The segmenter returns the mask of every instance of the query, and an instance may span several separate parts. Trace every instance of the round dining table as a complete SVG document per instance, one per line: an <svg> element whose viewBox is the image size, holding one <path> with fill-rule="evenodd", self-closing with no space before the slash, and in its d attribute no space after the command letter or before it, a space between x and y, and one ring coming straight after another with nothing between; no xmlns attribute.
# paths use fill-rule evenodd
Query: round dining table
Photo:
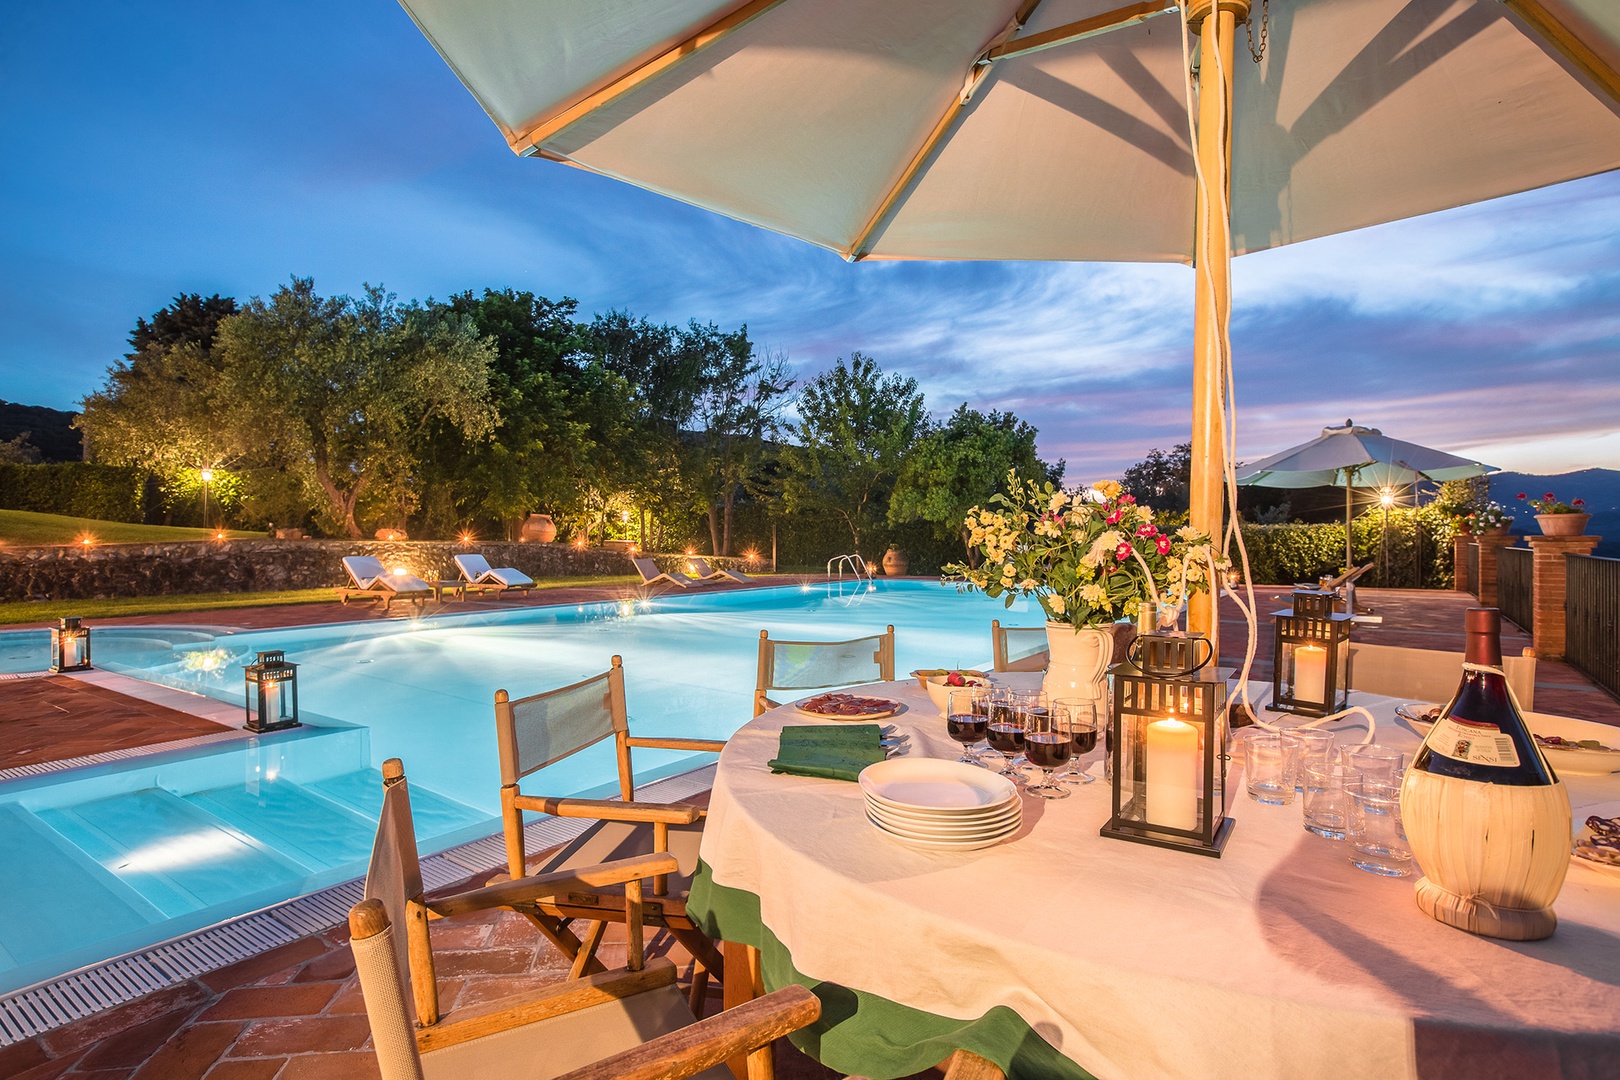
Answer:
<svg viewBox="0 0 1620 1080"><path fill-rule="evenodd" d="M833 1069L879 1079L923 1071L962 1047L995 1062L1012 1077L1248 1079L1620 1077L1620 874L1574 859L1556 906L1558 931L1545 941L1512 942L1475 936L1435 921L1416 907L1413 878L1381 878L1352 867L1345 845L1304 830L1301 805L1263 806L1245 795L1238 752L1228 772L1228 813L1235 825L1220 859L1101 837L1112 797L1097 753L1090 772L1099 778L1057 801L1024 796L1018 833L984 850L943 853L911 846L869 823L858 783L771 773L783 726L821 722L787 705L760 715L733 736L719 759L689 912L727 947L726 996L729 1002L792 982L810 987L823 1002L820 1022L793 1037L799 1048ZM904 704L888 723L910 737L907 755L956 759L961 751L927 694L914 679L857 688ZM1564 775L1578 823L1588 813L1620 814L1620 776ZM1422 741L1388 698L1352 694L1376 719L1376 742L1412 753ZM1342 745L1364 740L1368 723L1354 716L1330 724ZM1015 686L1038 686L1040 674L1005 673L996 680ZM1299 717L1261 712L1275 722L1300 723ZM1620 732L1590 724L1615 745Z"/></svg>

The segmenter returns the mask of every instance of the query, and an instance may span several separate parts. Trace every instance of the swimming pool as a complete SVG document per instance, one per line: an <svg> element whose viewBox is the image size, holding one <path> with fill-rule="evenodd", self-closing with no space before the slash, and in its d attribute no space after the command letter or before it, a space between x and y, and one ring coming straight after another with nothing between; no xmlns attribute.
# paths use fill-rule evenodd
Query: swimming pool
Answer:
<svg viewBox="0 0 1620 1080"><path fill-rule="evenodd" d="M1042 612L1024 602L1013 606L924 581L880 582L870 592L794 586L378 622L226 633L190 628L135 627L94 631L96 667L234 703L242 700L241 666L262 649L281 649L299 666L300 708L309 726L297 731L0 784L0 859L15 886L0 890L0 993L363 873L380 798L380 763L395 755L405 762L424 850L439 850L498 829L498 772L492 701L497 688L521 697L602 672L614 653L624 656L629 714L636 733L724 738L750 719L759 631L786 638L850 639L896 625L897 668L983 664L990 651L988 621L1040 626ZM611 746L603 744L538 774L533 790L562 795L605 791L614 776ZM43 666L44 635L0 634L0 665L11 671ZM711 758L638 750L634 761L639 781L678 771ZM66 887L78 898L71 915L46 900Z"/></svg>

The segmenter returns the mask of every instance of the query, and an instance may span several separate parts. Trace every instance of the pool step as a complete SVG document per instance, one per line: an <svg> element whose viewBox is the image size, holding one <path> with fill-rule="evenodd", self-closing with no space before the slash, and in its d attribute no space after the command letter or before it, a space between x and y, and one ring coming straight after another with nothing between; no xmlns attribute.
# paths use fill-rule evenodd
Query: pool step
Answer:
<svg viewBox="0 0 1620 1080"><path fill-rule="evenodd" d="M309 789L364 817L370 824L366 837L366 850L369 854L371 838L381 811L383 798L382 775L377 769L363 769L308 784ZM425 841L488 820L489 815L412 782L410 789L413 822L418 839Z"/></svg>
<svg viewBox="0 0 1620 1080"><path fill-rule="evenodd" d="M4 867L5 886L0 889L0 972L40 961L71 948L140 929L163 918L163 912L31 812L15 804L0 804L0 867ZM72 913L65 919L62 912L70 907Z"/></svg>
<svg viewBox="0 0 1620 1080"><path fill-rule="evenodd" d="M65 807L40 811L41 819L171 918L247 895L291 884L309 875L307 868L211 813L164 789L148 788Z"/></svg>
<svg viewBox="0 0 1620 1080"><path fill-rule="evenodd" d="M187 795L184 800L302 865L310 873L368 859L376 826L375 815L369 818L307 787L283 779L233 785Z"/></svg>

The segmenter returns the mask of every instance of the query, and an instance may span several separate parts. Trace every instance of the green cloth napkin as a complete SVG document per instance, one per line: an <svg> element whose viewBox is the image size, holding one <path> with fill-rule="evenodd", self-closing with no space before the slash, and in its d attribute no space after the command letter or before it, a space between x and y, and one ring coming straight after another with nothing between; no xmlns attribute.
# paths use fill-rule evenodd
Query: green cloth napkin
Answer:
<svg viewBox="0 0 1620 1080"><path fill-rule="evenodd" d="M866 766L884 760L887 754L880 744L881 730L877 724L792 725L781 729L778 756L769 762L772 772L853 781Z"/></svg>

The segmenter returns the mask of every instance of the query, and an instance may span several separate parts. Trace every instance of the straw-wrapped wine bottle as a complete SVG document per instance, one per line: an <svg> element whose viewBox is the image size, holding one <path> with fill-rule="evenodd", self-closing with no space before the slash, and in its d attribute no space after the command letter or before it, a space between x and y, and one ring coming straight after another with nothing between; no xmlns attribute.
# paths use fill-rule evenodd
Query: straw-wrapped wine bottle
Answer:
<svg viewBox="0 0 1620 1080"><path fill-rule="evenodd" d="M1477 934L1515 940L1534 940L1552 935L1557 923L1552 907L1568 870L1571 841L1571 809L1567 793L1536 744L1503 675L1498 609L1470 608L1465 617L1467 648L1460 686L1425 739L1404 779L1401 797L1403 821L1415 857L1425 873L1416 886L1418 906L1438 920Z"/></svg>

